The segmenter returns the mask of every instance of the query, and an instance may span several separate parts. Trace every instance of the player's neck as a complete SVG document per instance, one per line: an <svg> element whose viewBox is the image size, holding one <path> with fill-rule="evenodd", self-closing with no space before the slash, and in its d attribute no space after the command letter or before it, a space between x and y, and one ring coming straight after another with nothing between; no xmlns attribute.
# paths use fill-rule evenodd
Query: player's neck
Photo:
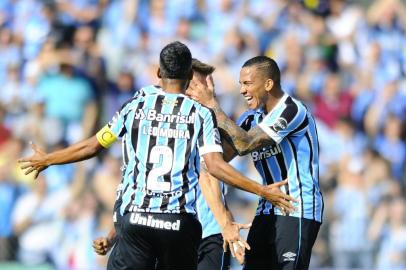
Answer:
<svg viewBox="0 0 406 270"><path fill-rule="evenodd" d="M174 79L162 79L161 81L161 85L163 90L168 93L177 94L183 94L187 88L189 82L188 80Z"/></svg>
<svg viewBox="0 0 406 270"><path fill-rule="evenodd" d="M279 88L275 89L273 89L269 92L268 97L268 99L265 105L265 109L267 113L271 111L278 103L285 93Z"/></svg>

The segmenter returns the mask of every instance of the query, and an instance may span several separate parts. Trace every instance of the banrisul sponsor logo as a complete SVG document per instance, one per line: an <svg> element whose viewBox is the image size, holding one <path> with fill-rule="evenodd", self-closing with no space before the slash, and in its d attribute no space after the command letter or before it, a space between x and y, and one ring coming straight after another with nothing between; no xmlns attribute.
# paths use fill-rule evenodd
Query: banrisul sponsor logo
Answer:
<svg viewBox="0 0 406 270"><path fill-rule="evenodd" d="M175 221L174 222L162 219L154 218L154 216L150 215L145 216L140 214L141 213L132 213L130 217L130 223L140 225L146 226L154 228L168 230L179 231L180 227L180 221L179 219Z"/></svg>
<svg viewBox="0 0 406 270"><path fill-rule="evenodd" d="M155 121L168 123L185 124L194 124L195 122L196 115L197 114L193 113L190 115L182 115L181 113L175 114L166 114L157 112L155 109L150 109L146 112L145 113L143 109L138 109L135 114L135 119L139 120L143 120L145 119L151 121Z"/></svg>

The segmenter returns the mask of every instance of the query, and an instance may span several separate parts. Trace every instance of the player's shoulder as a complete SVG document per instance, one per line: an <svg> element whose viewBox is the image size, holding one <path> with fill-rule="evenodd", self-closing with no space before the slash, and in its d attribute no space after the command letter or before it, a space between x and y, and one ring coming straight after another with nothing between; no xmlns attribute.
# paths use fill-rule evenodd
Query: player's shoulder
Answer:
<svg viewBox="0 0 406 270"><path fill-rule="evenodd" d="M307 108L302 101L298 100L298 99L286 94L285 95L284 105L285 105L287 110L291 110L299 112L302 111L306 112L308 110Z"/></svg>
<svg viewBox="0 0 406 270"><path fill-rule="evenodd" d="M245 122L249 119L252 119L252 121L256 112L256 110L251 109L247 109L249 110L244 111L239 117L237 120L237 124L240 125Z"/></svg>
<svg viewBox="0 0 406 270"><path fill-rule="evenodd" d="M135 107L137 107L139 103L146 100L147 99L162 93L162 89L158 86L152 85L148 85L150 86L145 86L141 88L129 99L125 102L123 104L120 109L120 111L129 111Z"/></svg>
<svg viewBox="0 0 406 270"><path fill-rule="evenodd" d="M140 89L134 94L133 98L139 98L143 97L156 95L161 94L165 93L164 92L160 86L156 85L147 85L149 86L145 86Z"/></svg>
<svg viewBox="0 0 406 270"><path fill-rule="evenodd" d="M194 105L196 109L196 113L197 111L199 115L203 116L209 114L215 115L212 109L200 103L185 95L185 97L188 101L192 103L193 107Z"/></svg>

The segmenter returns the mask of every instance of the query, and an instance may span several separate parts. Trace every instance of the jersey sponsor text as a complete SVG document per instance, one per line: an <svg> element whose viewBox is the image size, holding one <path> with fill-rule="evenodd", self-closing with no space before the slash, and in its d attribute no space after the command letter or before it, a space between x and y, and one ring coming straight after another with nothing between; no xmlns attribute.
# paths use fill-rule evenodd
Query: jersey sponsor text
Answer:
<svg viewBox="0 0 406 270"><path fill-rule="evenodd" d="M152 215L148 215L148 217L142 216L141 214L137 213L132 213L130 217L130 223L135 224L146 226L159 229L171 230L175 231L179 231L180 227L180 221L179 219L174 222L168 221L161 219L154 218Z"/></svg>

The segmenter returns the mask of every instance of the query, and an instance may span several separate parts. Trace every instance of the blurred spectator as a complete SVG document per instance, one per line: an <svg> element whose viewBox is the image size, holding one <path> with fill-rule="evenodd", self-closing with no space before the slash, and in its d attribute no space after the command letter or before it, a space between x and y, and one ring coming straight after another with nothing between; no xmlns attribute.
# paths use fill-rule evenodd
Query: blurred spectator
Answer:
<svg viewBox="0 0 406 270"><path fill-rule="evenodd" d="M5 81L7 72L7 68L12 65L18 65L21 61L21 56L19 48L10 29L6 27L2 27L4 28L0 28L0 82L2 85Z"/></svg>
<svg viewBox="0 0 406 270"><path fill-rule="evenodd" d="M46 117L58 119L62 123L67 141L71 143L87 137L91 134L96 122L97 110L92 90L89 82L75 74L73 64L69 58L71 55L65 51L61 51L59 67L60 71L55 74L45 74L39 83L38 90L40 97L43 101L45 106L45 113Z"/></svg>
<svg viewBox="0 0 406 270"><path fill-rule="evenodd" d="M57 268L60 269L65 268L74 270L91 269L97 269L95 266L95 259L96 255L91 246L92 241L95 236L97 202L93 193L86 190L79 200L72 200L65 211L65 215L66 221L63 228L64 233L61 237L61 241L57 249Z"/></svg>
<svg viewBox="0 0 406 270"><path fill-rule="evenodd" d="M117 78L115 82L110 83L104 98L104 115L103 120L108 121L115 113L115 112L119 110L123 104L132 98L139 89L136 88L135 79L132 73L128 70L122 69Z"/></svg>
<svg viewBox="0 0 406 270"><path fill-rule="evenodd" d="M367 230L369 222L369 214L367 190L365 188L365 180L362 176L363 164L361 159L353 159L343 163L338 176L338 186L335 192L333 210L335 217L331 225L330 240L331 247L334 254L333 258L334 266L340 269L349 269L353 268L372 269L372 245L367 240Z"/></svg>
<svg viewBox="0 0 406 270"><path fill-rule="evenodd" d="M68 188L59 190L58 192L49 193L47 189L47 183L41 175L34 186L32 184L32 189L17 200L12 216L13 230L19 238L19 250L18 257L25 265L36 265L48 262L52 264L56 263L57 256L59 256L57 247L60 239L64 233L63 228L62 210L77 197L83 188L85 176L82 168L78 170L73 182Z"/></svg>
<svg viewBox="0 0 406 270"><path fill-rule="evenodd" d="M404 199L400 197L395 197L385 202L377 209L372 222L370 233L372 239L381 242L380 247L378 251L377 262L376 264L378 269L405 269L406 267L406 204Z"/></svg>
<svg viewBox="0 0 406 270"><path fill-rule="evenodd" d="M385 158L391 162L392 166L392 174L398 181L402 181L402 176L404 172L404 167L406 164L406 143L402 136L402 128L403 128L401 119L400 119L394 115L389 115L386 120L384 126L382 134L379 134L375 139L374 145L376 150Z"/></svg>
<svg viewBox="0 0 406 270"><path fill-rule="evenodd" d="M314 107L315 116L322 121L331 128L334 128L337 122L340 117L349 117L351 108L352 101L352 97L350 93L342 88L342 84L340 76L337 74L329 74L326 79L324 87L320 95L316 96L315 100Z"/></svg>
<svg viewBox="0 0 406 270"><path fill-rule="evenodd" d="M72 51L72 56L75 60L74 65L85 78L88 79L92 86L94 94L100 99L104 91L106 86L105 69L105 65L104 60L101 55L97 45L95 42L95 33L94 29L88 26L82 26L77 28L74 35L74 39Z"/></svg>
<svg viewBox="0 0 406 270"><path fill-rule="evenodd" d="M10 129L5 126L4 119L6 115L7 111L6 110L0 102L0 147L10 138L11 134L11 133Z"/></svg>
<svg viewBox="0 0 406 270"><path fill-rule="evenodd" d="M15 259L14 256L15 244L15 240L12 229L11 215L17 198L23 190L18 184L14 182L9 171L7 170L8 166L5 160L0 160L0 224L0 246L2 247L0 250L0 261L3 261Z"/></svg>
<svg viewBox="0 0 406 270"><path fill-rule="evenodd" d="M120 144L116 145L102 158L86 164L89 187L73 202L65 197L78 170L76 166L57 166L50 169L32 187L33 179L24 175L15 160L29 151L29 140L48 148L86 138L102 125L142 86L157 83L158 52L166 42L178 39L189 45L194 56L216 66L214 77L218 97L225 113L238 119L246 104L239 94L238 76L242 62L258 54L265 54L275 58L281 68L284 90L302 100L316 116L320 146L320 182L326 202L325 219L315 246L311 269L326 268L343 265L369 269L405 269L404 235L404 192L406 188L406 7L403 0L346 1L342 0L317 1L251 0L46 0L0 0L0 147L0 259L22 258L43 261L43 254L48 254L58 269L105 269L106 259L93 256L89 239L111 228L111 209L117 184L120 180ZM256 197L230 188L229 196L230 208L237 209L236 219L249 223L254 215ZM233 164L256 180L251 161L246 158L234 159ZM70 233L43 244L43 239L52 237L52 230L40 237L34 232L48 226L58 233L63 229ZM13 215L21 246L4 249L10 242ZM65 200L48 207L42 205L46 200L54 200L59 193ZM53 252L46 252L55 242L59 245ZM14 212L26 204L20 215Z"/></svg>

